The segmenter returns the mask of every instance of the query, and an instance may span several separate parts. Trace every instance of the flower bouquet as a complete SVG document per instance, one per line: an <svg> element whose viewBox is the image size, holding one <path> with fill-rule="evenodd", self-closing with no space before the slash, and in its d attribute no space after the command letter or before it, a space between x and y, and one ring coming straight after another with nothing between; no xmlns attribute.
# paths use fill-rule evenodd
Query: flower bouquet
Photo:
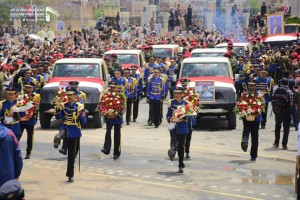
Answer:
<svg viewBox="0 0 300 200"><path fill-rule="evenodd" d="M112 90L107 91L101 98L99 105L100 112L108 119L111 119L116 118L116 117L124 112L126 107L126 97L124 93L118 92L117 88L116 90L110 91Z"/></svg>
<svg viewBox="0 0 300 200"><path fill-rule="evenodd" d="M51 101L51 105L56 109L58 104L60 103L64 103L68 102L67 96L66 94L66 90L62 88L58 88L58 89L53 100Z"/></svg>
<svg viewBox="0 0 300 200"><path fill-rule="evenodd" d="M263 112L265 112L264 104L264 100L262 96L259 95L257 96L256 97L254 93L243 93L238 103L237 101L237 105L235 108L235 112L241 117L239 118L244 118L248 121L254 121L256 117L262 113Z"/></svg>
<svg viewBox="0 0 300 200"><path fill-rule="evenodd" d="M200 99L199 95L195 92L194 88L189 88L185 94L184 92L183 98L189 103L190 103L193 109L196 113L198 113L202 107L202 105L200 103Z"/></svg>
<svg viewBox="0 0 300 200"><path fill-rule="evenodd" d="M18 99L18 100L16 104L17 105L12 106L11 111L14 112L35 112L36 107L34 107L38 104L34 101L34 97L31 96L27 94L25 94L23 98L24 99Z"/></svg>
<svg viewBox="0 0 300 200"><path fill-rule="evenodd" d="M175 109L173 113L173 117L172 117L174 122L180 122L184 117L196 115L198 114L194 111L193 106L192 106L188 104L184 105L178 106L176 110Z"/></svg>

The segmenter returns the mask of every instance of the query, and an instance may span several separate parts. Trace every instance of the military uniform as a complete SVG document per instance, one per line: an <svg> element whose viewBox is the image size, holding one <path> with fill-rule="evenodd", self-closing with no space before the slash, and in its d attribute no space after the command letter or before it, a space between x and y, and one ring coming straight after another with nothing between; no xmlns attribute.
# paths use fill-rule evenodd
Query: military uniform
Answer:
<svg viewBox="0 0 300 200"><path fill-rule="evenodd" d="M259 116L256 116L255 121L247 121L244 117L243 122L243 133L242 137L241 146L242 149L245 153L247 151L248 145L249 136L251 133L251 149L250 154L252 162L253 161L255 161L257 157L258 145L259 133L259 125L262 120L263 120L261 115L257 115ZM255 81L249 81L248 85L249 84L256 84L258 83L254 80ZM258 96L258 92L256 90L253 95ZM246 94L245 95L253 93L254 92L249 92Z"/></svg>
<svg viewBox="0 0 300 200"><path fill-rule="evenodd" d="M174 129L170 130L170 137L171 139L170 150L168 150L168 154L170 158L171 159L175 157L176 151L177 143L178 145L179 171L179 173L183 173L183 169L185 166L183 162L184 158L184 152L186 136L189 132L188 122L188 118L187 116L180 120L182 121L177 122ZM174 109L175 110L176 110L178 106L183 106L189 104L184 100L182 98L182 101L178 101L175 99L170 99L168 103L168 111L166 116L169 123L172 121L170 121L173 116ZM173 92L183 92L183 88L179 87L175 87Z"/></svg>
<svg viewBox="0 0 300 200"><path fill-rule="evenodd" d="M18 138L19 142L21 138L24 130L26 129L27 135L27 144L26 155L25 159L30 159L31 154L33 146L34 136L34 125L36 125L37 119L36 121L35 114L37 113L28 113L27 111L25 112L20 112L19 114L20 118L20 122L21 134ZM26 94L30 96L30 97L34 99L34 102L39 103L40 101L40 95L34 92ZM30 82L25 82L23 83L24 87L30 87L34 88L35 84L36 83Z"/></svg>
<svg viewBox="0 0 300 200"><path fill-rule="evenodd" d="M138 114L139 106L140 96L142 96L143 92L143 80L140 74L134 74L136 75L131 75L134 79L135 77L135 84L137 88L137 94L135 98L133 100L133 122L136 122L137 116L138 118ZM134 69L136 70L138 69L137 66L132 66L131 69L134 70Z"/></svg>
<svg viewBox="0 0 300 200"><path fill-rule="evenodd" d="M6 100L6 99L0 102L0 119L3 125L12 130L16 137L18 138L22 134L19 121L20 118L19 113L14 113L12 117L13 119L13 121L8 124L7 123L5 118L10 116L11 111L11 107L17 104L17 99L12 100L14 101ZM15 94L17 93L18 89L14 88L7 88L6 91L6 93Z"/></svg>
<svg viewBox="0 0 300 200"><path fill-rule="evenodd" d="M37 83L35 78L31 77L28 78L24 77L20 77L18 80L18 87L19 91L20 91L22 92L24 88L23 83L26 82L33 82L34 84L34 91L36 91L36 85ZM25 73L31 73L31 71L32 70L29 69L25 70Z"/></svg>
<svg viewBox="0 0 300 200"><path fill-rule="evenodd" d="M120 77L118 80L116 77L114 77L110 79L110 82L112 82L116 83L118 91L121 92L123 92L124 94L125 90L126 81L124 77ZM122 70L118 69L116 69L115 72L118 71L122 74Z"/></svg>
<svg viewBox="0 0 300 200"><path fill-rule="evenodd" d="M56 111L55 114L56 119L63 119L66 127L68 142L68 162L66 176L69 177L69 182L73 182L74 172L75 152L77 147L76 147L78 143L77 140L82 136L81 129L81 123L86 123L86 117L84 107L84 105L76 101L75 101L71 103L70 102L62 104L63 105L58 106ZM66 90L66 94L77 94L77 92L76 88L72 87L67 87Z"/></svg>
<svg viewBox="0 0 300 200"><path fill-rule="evenodd" d="M156 128L158 127L160 122L161 106L161 101L163 101L165 94L165 84L162 77L155 78L157 77L154 76L148 79L147 92L146 91L147 98L149 102L149 115L148 124L151 125L152 125L153 121ZM159 72L159 69L157 68L154 70Z"/></svg>
<svg viewBox="0 0 300 200"><path fill-rule="evenodd" d="M57 148L59 144L60 143L56 140L60 140L63 139L63 143L62 148L58 151L61 153L65 155L67 155L68 144L67 137L66 125L64 124L62 124L59 129L59 133L55 136L54 143L58 143L57 147L55 146ZM78 102L82 104L84 104L84 102L86 99L86 94L78 89L79 82L77 81L70 81L68 86L75 87L75 90L76 88L78 98L77 101ZM76 147L80 147L79 146L80 142L80 138L78 138ZM75 154L77 155L79 149L77 148ZM64 119L63 120L64 122Z"/></svg>
<svg viewBox="0 0 300 200"><path fill-rule="evenodd" d="M112 119L110 119L105 116L104 115L104 119L106 123L106 131L105 140L103 148L103 149L100 150L105 154L108 155L110 154L112 139L111 141L111 131L114 126L114 146L113 159L115 160L119 158L121 154L121 126L123 123L123 118L121 112L119 115ZM111 81L110 80L109 85L112 88L118 87L117 86L116 82Z"/></svg>
<svg viewBox="0 0 300 200"><path fill-rule="evenodd" d="M268 104L271 100L271 98L270 98L273 92L273 86L272 81L269 77L261 78L261 76L258 76L255 80L257 83L257 90L258 90L263 93L264 101L265 99L265 112L263 113L262 114L261 128L264 129L266 125L267 120Z"/></svg>
<svg viewBox="0 0 300 200"><path fill-rule="evenodd" d="M177 65L175 64L176 65L171 65L169 66L167 71L166 72L166 73L168 77L168 82L170 90L169 89L170 93L170 99L172 99L174 97L173 94L172 88L176 86L177 79L176 81L175 79L174 81L173 76L177 74L176 73Z"/></svg>
<svg viewBox="0 0 300 200"><path fill-rule="evenodd" d="M129 76L127 79L125 76L126 83L125 87L126 89L125 93L127 98L126 111L126 122L128 126L130 123L131 114L133 101L136 97L137 96L137 92L136 79ZM124 69L124 73L129 73L130 75L130 70L128 69Z"/></svg>

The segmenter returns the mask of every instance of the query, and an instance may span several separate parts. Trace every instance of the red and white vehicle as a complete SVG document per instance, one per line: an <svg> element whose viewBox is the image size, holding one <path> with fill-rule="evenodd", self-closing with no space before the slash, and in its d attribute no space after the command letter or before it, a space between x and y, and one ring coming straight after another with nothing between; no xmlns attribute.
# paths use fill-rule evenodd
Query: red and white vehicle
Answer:
<svg viewBox="0 0 300 200"><path fill-rule="evenodd" d="M87 115L92 115L93 117L95 127L98 128L102 127L101 120L101 115L99 111L98 106L100 99L100 93L104 90L105 82L108 77L108 72L106 64L103 59L89 58L74 58L72 59L63 59L59 60L54 63L49 82L44 86L41 92L40 115L40 123L42 128L49 128L51 123L51 119L53 115L55 110L51 104L51 102L55 96L56 91L60 88L68 86L68 81L79 81L79 90L86 94L86 99L84 102L85 110Z"/></svg>
<svg viewBox="0 0 300 200"><path fill-rule="evenodd" d="M228 126L231 130L236 128L236 115L234 111L234 107L236 106L236 91L234 85L232 68L229 59L224 57L195 57L193 58L188 58L184 59L182 65L180 73L180 78L187 78L190 80L189 87L195 88L195 91L199 94L201 102L203 107L198 114L198 117L205 116L226 116L228 120Z"/></svg>
<svg viewBox="0 0 300 200"><path fill-rule="evenodd" d="M110 60L110 56L113 54L115 54L117 55L117 59L120 63L121 64L123 69L125 68L129 68L133 65L137 65L138 67L138 72L136 73L142 74L143 72L143 68L145 64L145 60L144 53L140 50L112 50L105 52L104 57L105 58L109 58Z"/></svg>
<svg viewBox="0 0 300 200"><path fill-rule="evenodd" d="M171 59L178 56L177 55L181 50L179 45L167 44L165 45L152 45L153 51L153 55L156 56L166 57L166 60L169 64Z"/></svg>

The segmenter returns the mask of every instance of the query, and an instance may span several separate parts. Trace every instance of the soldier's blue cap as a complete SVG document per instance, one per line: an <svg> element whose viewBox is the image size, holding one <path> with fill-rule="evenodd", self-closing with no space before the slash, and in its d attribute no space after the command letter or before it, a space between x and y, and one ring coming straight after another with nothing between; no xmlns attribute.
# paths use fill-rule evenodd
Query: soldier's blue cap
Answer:
<svg viewBox="0 0 300 200"><path fill-rule="evenodd" d="M32 72L31 68L27 68L29 69L25 69L24 72L25 73L29 72L30 74Z"/></svg>
<svg viewBox="0 0 300 200"><path fill-rule="evenodd" d="M259 83L254 79L252 79L248 81L248 85L251 85Z"/></svg>
<svg viewBox="0 0 300 200"><path fill-rule="evenodd" d="M116 87L117 86L116 82L112 81L111 80L108 84L108 86L112 87Z"/></svg>
<svg viewBox="0 0 300 200"><path fill-rule="evenodd" d="M166 59L166 56L162 56L161 59Z"/></svg>
<svg viewBox="0 0 300 200"><path fill-rule="evenodd" d="M79 85L79 81L70 81L68 82L70 86L78 86Z"/></svg>
<svg viewBox="0 0 300 200"><path fill-rule="evenodd" d="M185 78L181 78L180 81L182 85L185 85L189 83L191 81L189 79Z"/></svg>
<svg viewBox="0 0 300 200"><path fill-rule="evenodd" d="M153 68L154 73L155 71L160 72L160 68L157 66Z"/></svg>
<svg viewBox="0 0 300 200"><path fill-rule="evenodd" d="M122 73L123 72L122 69L117 69L119 68L115 69L115 72L119 72Z"/></svg>
<svg viewBox="0 0 300 200"><path fill-rule="evenodd" d="M17 93L19 91L18 88L13 87L9 87L5 89L6 91L6 93L11 94Z"/></svg>
<svg viewBox="0 0 300 200"><path fill-rule="evenodd" d="M173 92L176 93L182 93L183 92L183 88L178 86L174 86L176 87L173 87Z"/></svg>
<svg viewBox="0 0 300 200"><path fill-rule="evenodd" d="M26 87L33 87L36 85L31 81L26 81L28 82L23 82L23 86Z"/></svg>
<svg viewBox="0 0 300 200"><path fill-rule="evenodd" d="M24 189L21 186L20 182L17 180L10 180L3 184L0 189L0 199L3 200L14 200L23 199L25 195Z"/></svg>
<svg viewBox="0 0 300 200"><path fill-rule="evenodd" d="M245 50L245 53L250 53L249 50Z"/></svg>
<svg viewBox="0 0 300 200"><path fill-rule="evenodd" d="M69 94L77 94L77 92L78 92L76 88L71 86L67 86L69 87L66 87L66 92L67 96Z"/></svg>

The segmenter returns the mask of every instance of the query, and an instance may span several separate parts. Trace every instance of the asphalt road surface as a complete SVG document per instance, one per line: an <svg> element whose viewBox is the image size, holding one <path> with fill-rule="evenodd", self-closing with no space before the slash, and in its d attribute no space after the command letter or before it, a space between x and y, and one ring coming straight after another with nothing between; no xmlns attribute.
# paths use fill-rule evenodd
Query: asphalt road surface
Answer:
<svg viewBox="0 0 300 200"><path fill-rule="evenodd" d="M281 146L277 149L273 148L275 121L273 116L268 115L267 129L260 130L258 158L256 162L250 161L249 151L245 153L240 148L242 129L242 121L238 120L237 130L228 130L225 118L210 117L201 119L199 127L193 131L191 146L191 159L185 161L185 174L178 174L178 158L171 162L167 155L170 139L166 121L158 128L147 126L148 106L143 99L141 103L139 116L137 122L130 125L123 125L122 132L122 153L120 159L114 161L111 155L103 155L100 150L103 146L105 134L105 125L100 129L94 129L90 120L88 124L82 129L83 135L81 142L81 171L78 170L78 158L76 158L74 183L67 183L66 171L67 157L59 153L57 149L53 149L53 137L58 133L59 121L53 121L50 129L41 129L38 122L35 131L35 141L31 160L24 160L24 167L20 179L26 191L26 200L42 200L47 199L55 200L70 199L74 200L125 199L131 200L142 199L184 199L188 200L199 199L214 199L218 200L237 199L295 199L294 185L295 179L295 162L297 154L297 132L291 127L288 146L290 150L284 151ZM25 155L26 143L26 132L21 141L22 151ZM163 107L166 115L167 101Z"/></svg>

